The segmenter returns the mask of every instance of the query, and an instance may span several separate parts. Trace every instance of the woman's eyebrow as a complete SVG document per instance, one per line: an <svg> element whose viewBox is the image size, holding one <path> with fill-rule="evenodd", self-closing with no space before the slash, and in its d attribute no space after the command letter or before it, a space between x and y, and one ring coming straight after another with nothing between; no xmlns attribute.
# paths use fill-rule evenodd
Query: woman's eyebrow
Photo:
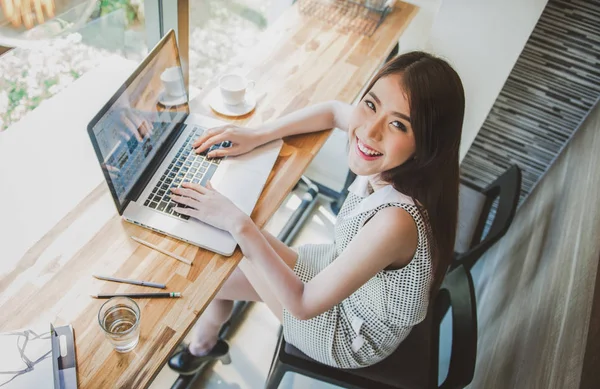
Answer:
<svg viewBox="0 0 600 389"><path fill-rule="evenodd" d="M404 119L410 123L410 117L402 113L396 111L392 111L392 114L399 117ZM381 105L381 101L380 100L374 93L375 92L370 91L368 94L373 98L378 105Z"/></svg>

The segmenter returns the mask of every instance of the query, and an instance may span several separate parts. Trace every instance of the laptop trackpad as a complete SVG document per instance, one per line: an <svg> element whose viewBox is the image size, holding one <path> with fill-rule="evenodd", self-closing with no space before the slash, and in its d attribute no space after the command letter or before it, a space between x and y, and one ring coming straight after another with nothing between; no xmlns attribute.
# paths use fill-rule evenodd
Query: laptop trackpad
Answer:
<svg viewBox="0 0 600 389"><path fill-rule="evenodd" d="M246 214L250 215L257 201L264 184L264 178L262 183L260 173L251 169L245 169L241 166L230 165L222 164L221 168L217 169L211 181L211 183L215 189L229 199Z"/></svg>

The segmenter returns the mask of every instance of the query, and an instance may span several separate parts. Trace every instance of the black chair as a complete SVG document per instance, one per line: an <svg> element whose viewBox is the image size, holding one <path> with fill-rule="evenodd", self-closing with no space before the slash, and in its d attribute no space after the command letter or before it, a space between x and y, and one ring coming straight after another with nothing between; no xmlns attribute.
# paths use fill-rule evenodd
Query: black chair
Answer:
<svg viewBox="0 0 600 389"><path fill-rule="evenodd" d="M271 366L265 388L274 389L278 387L285 373L290 371L343 387L359 389L423 389L438 388L438 360L439 326L447 305L452 305L452 337L451 360L447 378L439 387L445 389L454 389L463 388L470 383L473 377L476 358L477 332L476 306L473 282L469 272L462 266L448 273L434 301L431 305L426 319L415 327L392 355L377 364L362 369L338 369L316 362L286 342L281 334Z"/></svg>
<svg viewBox="0 0 600 389"><path fill-rule="evenodd" d="M485 189L479 189L462 182L459 189L459 210L458 225L455 244L455 258L450 268L453 269L463 264L469 272L481 256L506 233L514 217L519 199L521 187L521 172L517 165L513 165ZM494 209L493 205L496 200L498 201L493 220L487 232L486 225Z"/></svg>

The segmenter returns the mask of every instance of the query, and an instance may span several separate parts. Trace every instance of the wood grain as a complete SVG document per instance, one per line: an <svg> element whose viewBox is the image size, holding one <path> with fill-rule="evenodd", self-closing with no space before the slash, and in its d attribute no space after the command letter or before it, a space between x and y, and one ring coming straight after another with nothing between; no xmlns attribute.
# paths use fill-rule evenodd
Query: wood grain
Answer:
<svg viewBox="0 0 600 389"><path fill-rule="evenodd" d="M581 379L579 388L584 389L589 388L600 387L600 372L597 370L600 365L600 266L597 266L597 270L593 296L585 350L582 368Z"/></svg>
<svg viewBox="0 0 600 389"><path fill-rule="evenodd" d="M597 170L600 162L600 103L592 111L566 148L518 211L509 231L482 259L482 273L477 289L479 339L476 372L470 388L529 388L552 389L600 387L598 371L599 320L598 263L600 255L600 204L600 175Z"/></svg>
<svg viewBox="0 0 600 389"><path fill-rule="evenodd" d="M106 186L103 182L27 251L13 271L0 276L0 332L39 323L73 324L76 338L78 381L80 388L146 388L177 345L186 334L242 257L239 248L229 259L125 222L118 215ZM254 126L310 104L333 99L352 102L392 49L418 9L411 5L400 3L371 38L343 33L323 22L301 15L295 5L286 11L264 37L264 44L256 50L257 55L247 61L245 67L257 85L258 106L253 114L233 122L242 125ZM166 283L168 291L180 291L184 297L180 299L138 299L141 312L141 337L138 346L131 353L121 354L114 352L98 326L97 314L102 301L89 298L91 293L138 292L152 290L144 287L106 282L92 278L94 273ZM251 218L262 227L278 208L330 134L330 130L287 139ZM132 241L130 234L193 261L193 266L189 266ZM205 102L209 88L191 104L192 111L216 116Z"/></svg>

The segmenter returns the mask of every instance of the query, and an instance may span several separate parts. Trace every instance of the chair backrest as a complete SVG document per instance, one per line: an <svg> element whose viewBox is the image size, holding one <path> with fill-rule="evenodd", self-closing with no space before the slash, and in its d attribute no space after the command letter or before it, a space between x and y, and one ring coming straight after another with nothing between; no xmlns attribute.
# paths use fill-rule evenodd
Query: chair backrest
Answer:
<svg viewBox="0 0 600 389"><path fill-rule="evenodd" d="M452 308L452 341L450 363L446 380L438 387L442 389L461 389L468 385L472 380L475 368L477 348L477 323L475 290L470 272L461 265L446 275L436 299L434 323L441 323L449 304Z"/></svg>
<svg viewBox="0 0 600 389"><path fill-rule="evenodd" d="M489 212L495 199L499 199L498 205L494 219L490 228L483 241L486 241L494 243L502 237L508 229L514 217L520 196L521 188L521 172L517 165L513 165L508 169L490 185L482 191L488 199L484 212L489 215ZM473 245L480 243L485 222L480 227L479 235L474 236Z"/></svg>
<svg viewBox="0 0 600 389"><path fill-rule="evenodd" d="M481 191L471 187L467 184L461 183L459 187L459 196L458 219L454 251L457 253L463 253L469 250L472 246L472 242L476 231L480 222L482 212L486 204L487 198Z"/></svg>
<svg viewBox="0 0 600 389"><path fill-rule="evenodd" d="M485 197L485 202L481 208L479 215L474 223L475 227L471 235L468 250L464 251L456 251L459 255L456 261L452 264L452 268L456 268L460 263L464 264L469 271L475 262L494 244L506 233L514 217L518 203L521 187L521 170L515 165L513 165L480 193ZM484 236L484 228L493 204L496 199L498 199L498 204L494 219L488 232ZM459 204L459 215L461 213ZM475 198L472 194L470 198Z"/></svg>

